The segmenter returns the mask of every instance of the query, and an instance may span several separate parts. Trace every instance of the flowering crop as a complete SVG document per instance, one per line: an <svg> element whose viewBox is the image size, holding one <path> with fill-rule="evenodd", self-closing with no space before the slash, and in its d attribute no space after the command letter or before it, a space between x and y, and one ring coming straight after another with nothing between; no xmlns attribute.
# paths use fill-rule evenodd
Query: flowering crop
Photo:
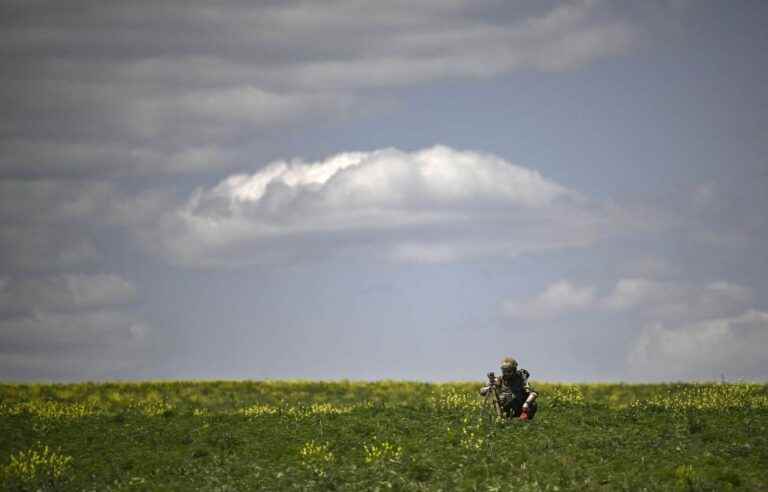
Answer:
<svg viewBox="0 0 768 492"><path fill-rule="evenodd" d="M38 445L34 447L17 453L10 456L10 462L0 468L0 482L8 485L17 484L23 486L31 486L35 488L41 486L49 486L62 481L72 466L73 458L51 450L48 446Z"/></svg>
<svg viewBox="0 0 768 492"><path fill-rule="evenodd" d="M80 402L69 403L56 401L44 400L36 400L34 401L27 401L10 404L0 404L0 415L28 415L36 417L51 419L67 419L84 417L96 414L97 410L92 404Z"/></svg>
<svg viewBox="0 0 768 492"><path fill-rule="evenodd" d="M488 419L483 397L478 392L483 382L433 384L405 382L219 381L215 382L119 383L54 385L0 385L0 490L377 490L656 490L687 489L716 490L768 490L768 411L768 385L755 384L660 384L656 385L532 383L539 394L539 409L534 421Z"/></svg>
<svg viewBox="0 0 768 492"><path fill-rule="evenodd" d="M750 384L731 385L727 384L688 384L686 385L673 385L663 392L659 392L644 400L637 400L631 406L635 408L646 408L668 410L679 412L694 410L720 410L725 409L758 410L768 410L768 398L762 385Z"/></svg>
<svg viewBox="0 0 768 492"><path fill-rule="evenodd" d="M479 450L483 448L486 443L486 437L481 429L481 422L472 423L469 417L464 417L462 420L461 434L459 443L464 449L471 450Z"/></svg>
<svg viewBox="0 0 768 492"><path fill-rule="evenodd" d="M453 388L449 388L447 391L439 393L429 399L430 403L434 408L441 410L458 410L465 411L479 409L482 405L482 400L477 397L477 392L460 392Z"/></svg>
<svg viewBox="0 0 768 492"><path fill-rule="evenodd" d="M582 390L578 385L572 384L561 384L551 388L549 391L543 393L543 398L547 403L549 405L553 407L580 406L585 404L585 399Z"/></svg>
<svg viewBox="0 0 768 492"><path fill-rule="evenodd" d="M403 452L402 447L387 441L379 441L375 438L370 444L364 444L363 447L365 456L364 460L366 464L375 465L379 465L387 463L397 462L401 459Z"/></svg>
<svg viewBox="0 0 768 492"><path fill-rule="evenodd" d="M257 417L265 415L279 415L286 416L298 419L307 418L318 415L338 415L351 413L356 408L363 408L368 405L336 405L329 403L313 403L309 405L281 405L258 404L236 410L236 414L251 417Z"/></svg>
<svg viewBox="0 0 768 492"><path fill-rule="evenodd" d="M318 443L314 441L309 441L303 445L299 452L302 465L318 478L323 478L327 477L329 468L335 462L335 456L330 450L330 443Z"/></svg>

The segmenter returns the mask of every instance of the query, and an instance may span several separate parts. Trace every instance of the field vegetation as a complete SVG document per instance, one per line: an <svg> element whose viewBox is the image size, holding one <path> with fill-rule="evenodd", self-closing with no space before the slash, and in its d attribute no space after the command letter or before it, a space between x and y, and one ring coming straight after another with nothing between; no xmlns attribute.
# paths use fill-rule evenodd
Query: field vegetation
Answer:
<svg viewBox="0 0 768 492"><path fill-rule="evenodd" d="M768 490L768 386L757 384L575 385L535 383L540 395L540 410L534 422L496 422L485 413L477 391L481 382L436 384L383 381L374 383L270 381L266 382L199 382L71 384L63 385L0 385L0 490L214 490L488 490Z"/></svg>

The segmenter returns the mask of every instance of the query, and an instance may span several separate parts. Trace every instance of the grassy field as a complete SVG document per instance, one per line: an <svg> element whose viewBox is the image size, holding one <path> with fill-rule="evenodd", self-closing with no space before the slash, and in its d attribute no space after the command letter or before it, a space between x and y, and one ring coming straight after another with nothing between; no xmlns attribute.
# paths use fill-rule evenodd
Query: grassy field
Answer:
<svg viewBox="0 0 768 492"><path fill-rule="evenodd" d="M359 383L267 382L172 382L162 383L43 385L0 385L0 488L8 490L403 490L768 490L768 386L755 384L591 385L535 384L542 397L536 421L496 423L485 418L476 383L429 384L396 382Z"/></svg>

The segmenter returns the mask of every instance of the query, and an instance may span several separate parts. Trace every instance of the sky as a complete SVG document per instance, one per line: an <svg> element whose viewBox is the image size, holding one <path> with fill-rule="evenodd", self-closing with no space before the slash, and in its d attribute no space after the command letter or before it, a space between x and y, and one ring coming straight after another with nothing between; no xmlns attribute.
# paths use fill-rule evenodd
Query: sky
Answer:
<svg viewBox="0 0 768 492"><path fill-rule="evenodd" d="M760 1L505 1L497 0L204 2L172 0L110 2L2 0L0 10L0 381L36 381L218 379L480 380L511 355L539 381L593 381L768 380L768 26L768 4Z"/></svg>

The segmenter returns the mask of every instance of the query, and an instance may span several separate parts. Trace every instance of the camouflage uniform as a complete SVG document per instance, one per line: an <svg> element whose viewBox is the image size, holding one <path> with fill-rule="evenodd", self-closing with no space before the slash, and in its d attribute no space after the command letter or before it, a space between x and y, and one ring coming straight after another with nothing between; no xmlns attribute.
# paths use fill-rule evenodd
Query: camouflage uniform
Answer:
<svg viewBox="0 0 768 492"><path fill-rule="evenodd" d="M528 381L530 375L528 371L524 369L519 369L508 375L501 376L496 378L497 382L499 401L505 416L510 417L518 417L522 412L522 407L529 395L535 391ZM537 410L537 401L529 403L528 415L529 419L533 419Z"/></svg>

